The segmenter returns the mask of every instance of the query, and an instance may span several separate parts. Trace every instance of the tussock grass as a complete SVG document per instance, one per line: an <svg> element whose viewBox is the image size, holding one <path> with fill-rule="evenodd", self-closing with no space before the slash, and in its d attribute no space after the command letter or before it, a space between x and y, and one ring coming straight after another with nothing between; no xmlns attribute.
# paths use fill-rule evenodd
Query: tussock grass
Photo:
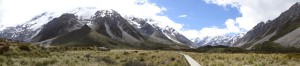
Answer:
<svg viewBox="0 0 300 66"><path fill-rule="evenodd" d="M125 66L139 65L144 66L186 66L188 65L185 60L183 56L172 51L155 51L135 50L119 50L103 51L83 50L81 51L73 51L53 52L48 52L50 53L46 55L48 56L36 55L32 55L28 56L27 54L18 54L18 58L17 56L12 56L0 55L0 65L9 66L21 66L19 65L26 66L76 66Z"/></svg>
<svg viewBox="0 0 300 66"><path fill-rule="evenodd" d="M13 42L5 42L0 39L0 45L1 43L0 49L2 49L0 55L0 66L136 66L134 65L143 66L188 66L188 64L183 56L174 52L181 51L179 50L132 50L124 49L105 51L98 51L96 46L88 47L60 47L56 46L52 47L43 47L30 44ZM222 49L215 49L207 48L197 49L203 51L202 53L198 53L201 52L192 49L182 50L181 49L182 53L189 55L194 59L204 66L241 66L245 65L256 66L300 66L300 53L267 53L269 54L248 52L240 53L239 48L227 48L219 47ZM192 50L194 52L188 52Z"/></svg>
<svg viewBox="0 0 300 66"><path fill-rule="evenodd" d="M300 54L295 53L293 54L286 54L288 53L282 54L269 54L251 53L200 53L188 52L184 52L189 55L202 65L205 66L241 66L245 65L254 66L299 66L300 64Z"/></svg>

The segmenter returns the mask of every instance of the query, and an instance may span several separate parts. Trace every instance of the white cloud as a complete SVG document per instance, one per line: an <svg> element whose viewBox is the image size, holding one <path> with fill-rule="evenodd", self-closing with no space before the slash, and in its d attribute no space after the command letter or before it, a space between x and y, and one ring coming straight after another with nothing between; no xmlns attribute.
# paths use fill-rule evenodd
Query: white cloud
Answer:
<svg viewBox="0 0 300 66"><path fill-rule="evenodd" d="M0 7L4 8L0 13L3 13L3 17L0 17L0 25L11 26L24 23L25 22L29 20L35 16L44 12L67 12L74 9L74 8L83 7L95 7L100 10L101 9L112 9L117 11L123 16L132 16L146 18L150 18L154 19L156 24L161 27L165 27L168 26L174 28L174 29L179 31L182 29L183 25L175 22L168 17L164 15L163 14L164 11L167 11L167 8L158 6L154 3L152 3L147 0L3 0L3 4L0 4Z"/></svg>
<svg viewBox="0 0 300 66"><path fill-rule="evenodd" d="M156 16L151 18L158 21L153 22L156 23L157 23L157 25L164 28L168 26L173 28L178 31L180 31L184 25L182 24L177 23L172 20L166 16Z"/></svg>
<svg viewBox="0 0 300 66"><path fill-rule="evenodd" d="M0 11L3 15L3 17L0 17L0 24L3 25L8 26L12 26L17 24L21 24L29 20L33 17L44 12L65 12L75 9L73 8L84 7L95 7L99 9L112 9L117 11L123 15L141 17L150 18L159 17L163 17L161 16L165 10L167 12L167 8L158 6L154 3L152 3L147 0L0 0L4 3L0 4L0 10L2 6L3 8L4 9ZM167 18L163 20L169 20L171 19ZM172 21L172 23L176 24L176 23ZM173 27L175 26L170 26Z"/></svg>
<svg viewBox="0 0 300 66"><path fill-rule="evenodd" d="M271 20L279 16L283 11L287 10L287 9L298 1L299 3L299 0L204 0L204 2L211 4L215 4L226 8L229 6L232 8L237 8L239 12L240 12L242 16L234 18L235 19L227 19L227 21L225 21L226 28L219 28L214 26L212 27L206 27L199 30L188 30L181 32L183 33L191 39L193 39L199 37L213 36L222 35L230 33L234 33L245 32L240 30L245 30L247 31L251 29L258 23L262 21L266 22L267 20Z"/></svg>
<svg viewBox="0 0 300 66"><path fill-rule="evenodd" d="M186 15L180 15L177 17L182 18L184 18L188 16Z"/></svg>
<svg viewBox="0 0 300 66"><path fill-rule="evenodd" d="M267 20L271 20L279 16L283 11L287 10L287 9L298 1L299 3L299 0L203 0L207 3L213 4L217 4L217 5L225 7L230 6L230 7L237 8L242 15L242 16L235 18L234 22L235 21L238 24L239 28L243 29L248 30L252 29L256 24L262 21L266 22Z"/></svg>
<svg viewBox="0 0 300 66"><path fill-rule="evenodd" d="M228 33L232 32L233 33L239 33L240 32L240 28L238 27L236 22L232 19L228 19L225 23L227 30Z"/></svg>
<svg viewBox="0 0 300 66"><path fill-rule="evenodd" d="M181 29L184 25L175 22L166 16L162 15L164 11L167 11L167 8L158 6L154 3L149 2L148 0L0 0L0 25L10 26L23 23L29 20L33 17L44 12L49 11L55 12L58 11L64 11L71 10L78 7L85 7L87 6L96 7L100 9L113 9L124 15L141 17L150 18L157 20L158 25L162 27L169 26L174 28L187 37L191 39L198 37L213 36L226 34L231 33L238 33L242 29L249 30L259 22L261 21L265 21L269 19L273 19L279 15L283 11L288 9L296 0L205 0L205 2L212 4L216 4L225 7L229 6L238 9L243 16L232 19L228 19L224 24L227 28L221 28L213 26L211 27L206 27L199 30L195 30ZM177 17L187 17L187 15L181 15Z"/></svg>
<svg viewBox="0 0 300 66"><path fill-rule="evenodd" d="M1 24L1 20L3 13L2 0L0 0L0 22Z"/></svg>
<svg viewBox="0 0 300 66"><path fill-rule="evenodd" d="M230 33L237 33L241 32L237 25L236 26L236 22L232 19L228 19L225 23L226 28L219 28L215 26L210 27L206 27L199 30L184 30L180 33L182 33L187 37L190 39L194 39L199 37L201 38L209 36L210 37L216 36L223 35Z"/></svg>

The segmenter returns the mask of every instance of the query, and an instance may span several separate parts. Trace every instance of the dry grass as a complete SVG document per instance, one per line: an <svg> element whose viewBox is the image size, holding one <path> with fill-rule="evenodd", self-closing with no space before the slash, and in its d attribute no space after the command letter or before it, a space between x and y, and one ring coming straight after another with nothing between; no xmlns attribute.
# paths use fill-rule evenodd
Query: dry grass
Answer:
<svg viewBox="0 0 300 66"><path fill-rule="evenodd" d="M85 50L81 50L79 51L73 51L55 52L51 52L45 56L46 55L37 55L33 54L29 56L28 55L19 54L19 56L10 56L0 55L0 66L21 66L19 65L26 66L133 66L137 65L140 66L188 66L188 64L183 56L179 54L174 51L170 51L146 50L117 50L105 51ZM300 54L268 54L246 53L204 53L186 52L182 52L185 54L189 55L202 65L205 66L242 66L246 65L247 66L300 66Z"/></svg>
<svg viewBox="0 0 300 66"><path fill-rule="evenodd" d="M155 51L135 50L113 50L109 51L74 51L56 52L52 52L47 56L42 56L44 57L39 56L35 57L36 56L24 56L20 55L19 57L14 57L4 56L0 55L0 65L5 66L21 66L19 65L26 66L76 66L126 66L132 64L136 64L148 66L186 66L188 65L184 59L182 55L175 53L172 51Z"/></svg>
<svg viewBox="0 0 300 66"><path fill-rule="evenodd" d="M184 52L189 55L202 65L205 66L246 66L244 65L249 66L300 66L300 54L266 54L248 53L233 53L235 54L227 53L202 53Z"/></svg>
<svg viewBox="0 0 300 66"><path fill-rule="evenodd" d="M101 51L97 51L95 48L97 47L41 47L33 45L28 44L12 43L1 43L5 46L0 47L1 51L0 56L0 66L188 66L188 64L183 56L175 52L177 51L157 50L121 50ZM189 55L197 61L204 66L245 66L243 65L250 66L300 66L300 54L298 53L290 54L292 53L274 54L248 53L205 53L185 52L181 52L188 55Z"/></svg>

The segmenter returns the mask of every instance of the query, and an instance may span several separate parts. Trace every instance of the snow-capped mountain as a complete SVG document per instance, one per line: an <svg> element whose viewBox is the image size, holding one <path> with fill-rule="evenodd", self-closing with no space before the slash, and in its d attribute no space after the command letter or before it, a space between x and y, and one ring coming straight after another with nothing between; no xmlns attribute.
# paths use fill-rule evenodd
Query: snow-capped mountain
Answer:
<svg viewBox="0 0 300 66"><path fill-rule="evenodd" d="M66 38L66 34L71 34L68 32L77 33L83 30L82 28L85 24L89 26L92 30L89 31L93 33L96 32L104 36L119 42L123 42L131 44L133 43L145 44L144 42L159 44L169 44L175 46L174 44L187 45L191 47L193 43L185 37L172 28L168 27L164 28L159 27L154 24L148 24L152 21L157 21L152 19L148 18L147 19L135 17L123 17L117 12L113 10L98 10L92 7L88 7L84 8L77 8L70 11L64 12L46 12L41 14L37 16L25 23L20 25L9 27L4 28L0 33L0 38L6 38L16 40L31 42L44 42L46 41L52 43L48 40L55 40L55 38L64 38L60 36L65 36ZM68 36L75 36L73 35L67 35ZM73 31L77 30L77 32Z"/></svg>
<svg viewBox="0 0 300 66"><path fill-rule="evenodd" d="M92 17L97 10L96 8L92 7L80 7L69 11L61 12L45 12L41 14L34 17L28 21L23 24L18 25L14 26L4 27L2 25L0 33L1 34L0 37L3 38L11 39L16 40L30 42L33 37L38 34L38 33L42 28L45 25L56 17L59 17L61 14L66 13L71 13L76 15L76 17L78 17L80 22L84 23L82 24L86 24L90 25L91 24L89 19Z"/></svg>
<svg viewBox="0 0 300 66"><path fill-rule="evenodd" d="M170 40L177 43L182 44L186 44L190 45L194 47L193 44L194 43L183 35L178 32L174 29L170 27L167 26L163 28L158 26L156 25L158 24L150 23L148 22L153 22L156 20L148 19L144 19L133 17L125 17L130 23L131 24L137 29L139 30L144 34L146 34L146 36L151 37L158 37ZM155 41L160 41L160 38L159 40L155 39L157 40ZM153 34L157 34L158 35L153 35Z"/></svg>
<svg viewBox="0 0 300 66"><path fill-rule="evenodd" d="M25 23L20 25L7 27L3 27L3 30L0 31L0 37L10 39L16 40L29 42L31 37L33 36L38 32L39 32L43 25L47 23L48 21L52 20L55 15L54 13L50 13L47 12L43 13L34 17L30 20L26 22Z"/></svg>
<svg viewBox="0 0 300 66"><path fill-rule="evenodd" d="M299 13L300 7L300 2L299 2L297 3L296 3L292 6L286 11L281 13L280 16L279 16L273 20L269 20L266 22L261 22L259 23L244 35L243 34L239 36L229 37L231 36L221 36L211 37L199 38L195 40L195 42L197 46L214 45L224 45L228 46L239 47L247 49L253 49L257 44L261 44L264 42L268 41L280 44L281 46L288 47L294 47L299 48L300 46L299 42L300 42L299 36L300 36L299 31L300 33L300 11Z"/></svg>
<svg viewBox="0 0 300 66"><path fill-rule="evenodd" d="M41 29L31 40L33 42L38 42L46 40L50 38L53 38L57 36L62 35L64 34L80 28L84 25L84 24L80 22L79 21L75 15L74 14L70 14L66 13L67 14L62 14L60 17L56 18L55 18L46 24Z"/></svg>
<svg viewBox="0 0 300 66"><path fill-rule="evenodd" d="M215 46L219 45L228 46L232 46L234 42L238 41L236 40L242 38L244 35L244 33L238 33L238 34L230 36L231 35L224 35L211 37L197 38L196 38L194 42L195 42L195 45L199 47L200 46L208 46L206 45Z"/></svg>

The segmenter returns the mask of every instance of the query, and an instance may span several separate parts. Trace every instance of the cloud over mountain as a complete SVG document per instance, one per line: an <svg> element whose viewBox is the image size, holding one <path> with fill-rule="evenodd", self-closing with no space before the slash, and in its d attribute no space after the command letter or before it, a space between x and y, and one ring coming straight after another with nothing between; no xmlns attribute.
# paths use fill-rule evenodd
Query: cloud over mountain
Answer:
<svg viewBox="0 0 300 66"><path fill-rule="evenodd" d="M300 0L202 0L208 4L213 4L217 5L221 7L228 8L236 8L240 12L241 16L239 17L227 19L223 24L227 26L224 28L220 28L215 26L203 28L199 30L188 30L185 32L197 35L198 37L213 36L222 35L230 33L234 33L245 32L251 29L258 23L263 21L266 22L267 20L271 20L275 18L280 14L298 1ZM190 38L195 38L193 37L192 37Z"/></svg>
<svg viewBox="0 0 300 66"><path fill-rule="evenodd" d="M170 25L170 27L177 27L177 30L181 29L182 25L176 23L167 17L163 15L162 15L164 11L168 10L164 7L157 6L155 3L152 3L147 0L87 0L44 0L3 0L3 4L1 4L0 9L2 6L3 10L0 11L0 13L3 13L3 17L0 18L1 22L0 24L3 25L8 26L12 26L17 24L21 24L27 21L33 17L41 13L46 12L52 11L55 12L59 11L61 12L65 12L72 9L80 7L95 7L100 10L103 9L112 9L118 11L122 16L126 15L127 16L132 16L148 18L155 18L160 20L162 20L157 22L166 22L164 23L158 23L164 25L165 23ZM18 17L18 20L14 19Z"/></svg>

